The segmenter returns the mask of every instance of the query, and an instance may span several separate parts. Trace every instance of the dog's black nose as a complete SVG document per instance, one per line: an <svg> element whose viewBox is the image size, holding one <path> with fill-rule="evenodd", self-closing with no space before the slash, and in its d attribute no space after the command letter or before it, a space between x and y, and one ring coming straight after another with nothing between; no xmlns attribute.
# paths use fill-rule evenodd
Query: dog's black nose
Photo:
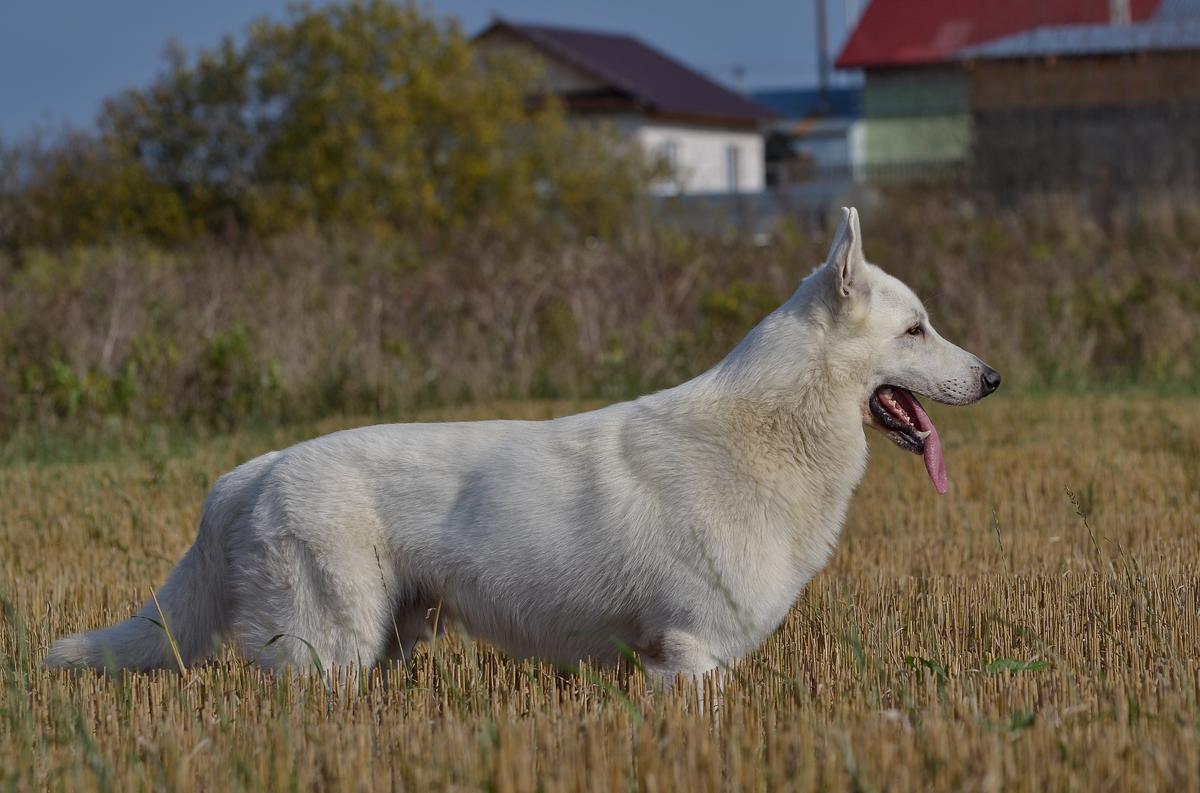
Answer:
<svg viewBox="0 0 1200 793"><path fill-rule="evenodd" d="M981 377L983 389L983 393L985 396L992 393L1000 386L1002 377L999 372L989 367L985 366Z"/></svg>

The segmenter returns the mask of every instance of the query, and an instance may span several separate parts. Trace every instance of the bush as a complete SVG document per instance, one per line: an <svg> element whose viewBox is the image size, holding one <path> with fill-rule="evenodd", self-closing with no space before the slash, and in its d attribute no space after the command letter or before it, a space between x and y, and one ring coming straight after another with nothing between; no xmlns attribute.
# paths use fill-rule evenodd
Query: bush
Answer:
<svg viewBox="0 0 1200 793"><path fill-rule="evenodd" d="M830 229L789 230L767 246L721 241L648 222L611 241L500 250L464 231L454 245L413 266L407 245L370 236L287 235L265 244L234 249L206 243L168 253L149 246L112 246L30 255L24 267L0 262L0 426L11 427L23 421L81 422L116 414L138 419L199 420L222 427L243 420L292 420L342 412L394 413L414 406L514 398L622 397L675 384L714 364L762 316L782 301L824 255ZM1195 384L1200 374L1200 297L1196 281L1200 210L1184 207L1141 206L1138 216L1098 220L1063 202L1049 213L1043 203L978 219L946 199L902 197L864 215L867 254L922 294L944 334L1001 368L1010 386L1084 387L1100 383ZM1130 232L1155 218L1156 233Z"/></svg>

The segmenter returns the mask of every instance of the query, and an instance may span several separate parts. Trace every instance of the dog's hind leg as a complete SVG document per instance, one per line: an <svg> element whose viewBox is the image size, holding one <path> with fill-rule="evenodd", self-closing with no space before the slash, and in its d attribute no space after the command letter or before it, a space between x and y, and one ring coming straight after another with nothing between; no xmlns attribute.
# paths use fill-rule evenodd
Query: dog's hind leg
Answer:
<svg viewBox="0 0 1200 793"><path fill-rule="evenodd" d="M309 545L292 537L276 538L255 555L261 562L252 570L241 570L232 634L244 656L265 667L280 669L292 666L299 669L373 666L383 653L389 640L391 604L378 576L361 573L376 566L370 551L360 552L351 547L315 554Z"/></svg>

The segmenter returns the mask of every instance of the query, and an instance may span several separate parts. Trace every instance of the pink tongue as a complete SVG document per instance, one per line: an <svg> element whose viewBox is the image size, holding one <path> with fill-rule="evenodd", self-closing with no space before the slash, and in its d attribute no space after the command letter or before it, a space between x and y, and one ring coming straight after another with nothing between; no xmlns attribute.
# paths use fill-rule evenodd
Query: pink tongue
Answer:
<svg viewBox="0 0 1200 793"><path fill-rule="evenodd" d="M923 457L928 474L936 489L939 494L945 494L948 489L948 480L946 466L943 458L939 435L930 418L914 397L905 392L903 401L908 404L904 406L914 417L917 428L922 431L929 431L930 435L925 439L924 453Z"/></svg>

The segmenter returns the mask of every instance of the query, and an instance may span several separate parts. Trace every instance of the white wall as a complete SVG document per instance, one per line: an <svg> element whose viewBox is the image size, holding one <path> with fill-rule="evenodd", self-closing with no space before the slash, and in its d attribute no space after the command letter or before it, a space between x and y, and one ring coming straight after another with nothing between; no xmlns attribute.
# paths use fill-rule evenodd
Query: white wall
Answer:
<svg viewBox="0 0 1200 793"><path fill-rule="evenodd" d="M764 137L759 131L725 130L693 125L673 124L648 120L625 118L617 126L635 138L651 156L663 156L673 151L674 178L657 185L653 191L659 194L753 193L762 191L765 186ZM736 185L730 165L731 151L736 152Z"/></svg>

